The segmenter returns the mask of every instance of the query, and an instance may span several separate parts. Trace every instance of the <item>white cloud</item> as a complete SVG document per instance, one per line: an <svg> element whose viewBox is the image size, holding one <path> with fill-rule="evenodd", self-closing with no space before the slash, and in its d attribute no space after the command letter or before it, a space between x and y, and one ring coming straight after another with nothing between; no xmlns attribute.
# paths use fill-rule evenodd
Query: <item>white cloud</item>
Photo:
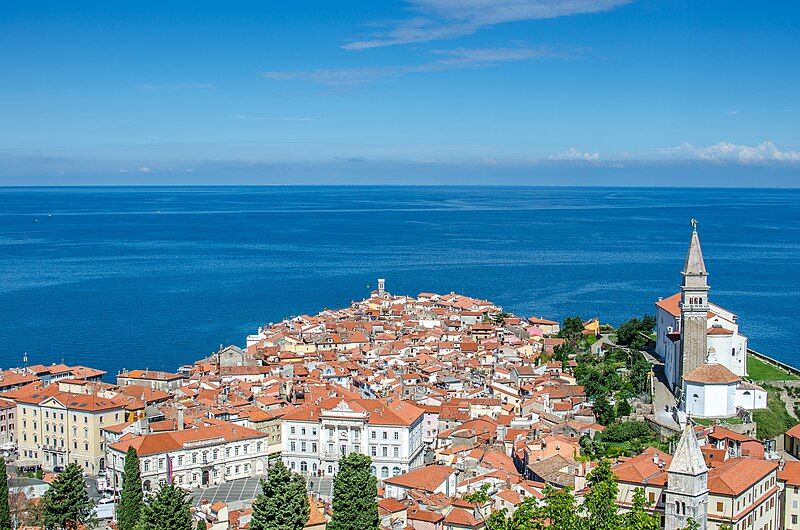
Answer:
<svg viewBox="0 0 800 530"><path fill-rule="evenodd" d="M553 58L568 58L571 53L566 50L558 50L544 46L530 46L521 45L509 47L479 48L460 48L445 50L435 50L431 52L437 59L416 65L382 66L355 68L329 68L305 70L271 71L262 72L263 77L275 80L300 80L333 86L351 86L375 81L383 78L398 77L410 74L426 73L469 68L486 68L509 62Z"/></svg>
<svg viewBox="0 0 800 530"><path fill-rule="evenodd" d="M571 161L581 161L595 163L599 163L601 159L598 152L583 152L573 147L564 152L551 155L547 158L550 160Z"/></svg>
<svg viewBox="0 0 800 530"><path fill-rule="evenodd" d="M706 147L698 146L688 143L673 147L658 149L659 153L670 158L679 158L712 161L716 162L735 161L742 163L789 162L800 162L800 151L781 151L772 141L765 141L753 146L722 142Z"/></svg>
<svg viewBox="0 0 800 530"><path fill-rule="evenodd" d="M633 0L405 0L413 15L406 19L397 22L385 31L371 35L367 38L344 45L345 49L358 50L393 45L426 42L443 39L448 39L473 33L484 27L509 22L540 19L546 19L578 14L592 13L610 10L631 2Z"/></svg>
<svg viewBox="0 0 800 530"><path fill-rule="evenodd" d="M144 173L150 173L151 171L151 169L149 167L145 166L141 166L138 171Z"/></svg>

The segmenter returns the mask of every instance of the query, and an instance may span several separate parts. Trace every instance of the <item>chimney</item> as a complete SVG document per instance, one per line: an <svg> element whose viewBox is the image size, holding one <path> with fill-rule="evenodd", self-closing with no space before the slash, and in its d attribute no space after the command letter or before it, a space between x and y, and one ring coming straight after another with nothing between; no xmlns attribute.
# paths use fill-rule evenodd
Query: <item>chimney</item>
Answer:
<svg viewBox="0 0 800 530"><path fill-rule="evenodd" d="M177 430L180 430L179 431L184 429L184 408L181 404L176 407L177 409Z"/></svg>

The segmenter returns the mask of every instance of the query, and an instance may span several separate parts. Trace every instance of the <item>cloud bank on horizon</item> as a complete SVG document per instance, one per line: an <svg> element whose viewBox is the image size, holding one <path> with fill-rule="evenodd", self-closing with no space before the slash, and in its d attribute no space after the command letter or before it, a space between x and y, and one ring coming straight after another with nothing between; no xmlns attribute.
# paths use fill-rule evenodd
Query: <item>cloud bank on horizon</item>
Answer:
<svg viewBox="0 0 800 530"><path fill-rule="evenodd" d="M796 126L800 86L800 28L790 22L800 15L800 6L786 0L765 6L680 1L667 4L632 0L401 0L355 5L317 0L224 6L210 0L178 1L169 6L147 3L68 6L52 0L14 5L0 23L0 46L12 52L0 56L0 185L124 183L275 183L442 183L719 185L800 186L800 130Z"/></svg>

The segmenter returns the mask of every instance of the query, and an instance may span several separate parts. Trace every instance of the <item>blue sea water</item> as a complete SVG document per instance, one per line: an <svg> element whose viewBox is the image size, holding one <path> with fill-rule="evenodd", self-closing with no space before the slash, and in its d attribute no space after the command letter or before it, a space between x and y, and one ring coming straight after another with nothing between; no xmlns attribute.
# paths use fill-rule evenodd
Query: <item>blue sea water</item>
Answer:
<svg viewBox="0 0 800 530"><path fill-rule="evenodd" d="M712 289L711 300L738 313L743 332L749 336L751 347L800 367L797 322L800 308L800 190L756 190L453 187L168 187L154 188L0 188L0 366L19 366L26 351L30 363L68 362L98 367L111 373L134 367L171 370L215 351L220 344L238 343L261 325L295 315L343 306L366 295L383 276L391 293L457 292L493 300L512 313L561 319L576 314L618 324L630 317L653 311L653 301L676 292L690 234L689 218L697 218Z"/></svg>

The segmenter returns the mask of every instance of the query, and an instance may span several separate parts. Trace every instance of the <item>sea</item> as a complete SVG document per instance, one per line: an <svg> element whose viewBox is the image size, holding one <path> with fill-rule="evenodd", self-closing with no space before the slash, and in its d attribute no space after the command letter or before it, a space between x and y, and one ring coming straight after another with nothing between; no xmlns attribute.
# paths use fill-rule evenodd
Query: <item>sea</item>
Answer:
<svg viewBox="0 0 800 530"><path fill-rule="evenodd" d="M245 343L245 337L262 326L289 317L342 307L367 296L381 276L391 293L454 292L492 300L511 313L561 320L574 314L617 325L632 317L654 312L654 301L677 292L691 232L690 219L696 219L708 271L712 301L738 314L741 328L753 349L800 367L800 190L773 189L674 189L531 187L296 187L116 187L0 188L0 367L62 362L102 368L111 382L120 370L138 368L171 370L209 355L223 345Z"/></svg>

